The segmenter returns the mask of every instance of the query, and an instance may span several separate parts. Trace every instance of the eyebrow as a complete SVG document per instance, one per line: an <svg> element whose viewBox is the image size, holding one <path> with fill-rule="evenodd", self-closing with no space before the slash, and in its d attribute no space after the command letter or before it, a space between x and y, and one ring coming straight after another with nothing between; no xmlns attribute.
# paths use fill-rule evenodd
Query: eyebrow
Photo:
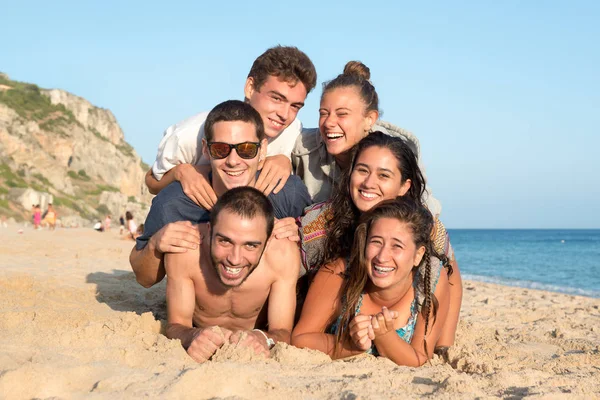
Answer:
<svg viewBox="0 0 600 400"><path fill-rule="evenodd" d="M281 97L287 102L289 102L288 98L286 96L279 92L274 90L269 91L270 94L275 94ZM305 103L303 102L295 102L291 104L297 105L303 107Z"/></svg>
<svg viewBox="0 0 600 400"><path fill-rule="evenodd" d="M401 244L404 246L405 245L403 241L397 238L393 237L392 236L392 240ZM371 235L370 238L371 239L375 238L384 240L383 236L377 235Z"/></svg>
<svg viewBox="0 0 600 400"><path fill-rule="evenodd" d="M224 239L232 243L234 243L234 241L230 238L220 233L215 233L215 237L220 237L218 238ZM243 244L245 245L251 245L258 246L262 244L262 242L260 241L248 241Z"/></svg>
<svg viewBox="0 0 600 400"><path fill-rule="evenodd" d="M392 174L394 174L395 173L391 170L386 168L377 168L377 171L384 171L388 172ZM355 168L359 166L363 166L369 169L370 169L369 165L368 165L364 163L357 163L356 165L355 163Z"/></svg>

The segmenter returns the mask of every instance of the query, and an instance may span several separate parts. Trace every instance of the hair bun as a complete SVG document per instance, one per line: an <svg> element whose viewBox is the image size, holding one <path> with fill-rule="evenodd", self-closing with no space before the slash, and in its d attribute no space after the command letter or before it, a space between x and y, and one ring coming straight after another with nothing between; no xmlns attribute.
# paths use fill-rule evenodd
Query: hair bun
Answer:
<svg viewBox="0 0 600 400"><path fill-rule="evenodd" d="M354 75L366 80L370 80L370 69L360 61L349 61L344 68L343 75Z"/></svg>

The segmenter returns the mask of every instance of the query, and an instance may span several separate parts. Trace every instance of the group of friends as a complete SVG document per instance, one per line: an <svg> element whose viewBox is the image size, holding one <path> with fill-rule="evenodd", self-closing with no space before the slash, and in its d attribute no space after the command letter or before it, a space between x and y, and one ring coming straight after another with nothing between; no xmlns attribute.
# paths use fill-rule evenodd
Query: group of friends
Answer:
<svg viewBox="0 0 600 400"><path fill-rule="evenodd" d="M198 362L207 361L227 342L265 354L278 342L319 350L337 359L366 352L388 358L400 365L421 366L436 353L443 355L454 342L462 298L462 281L447 231L439 219L441 205L432 195L420 165L418 140L411 133L379 119L378 97L367 66L354 60L346 64L343 73L324 84L320 104L318 129L304 129L296 116L318 80L312 60L295 47L275 46L256 58L244 86L244 101L228 100L168 128L160 143L156 160L146 176L146 185L155 196L141 234L130 254L130 263L140 285L151 287L167 276L166 290L168 321L166 336L180 340L189 355Z"/></svg>

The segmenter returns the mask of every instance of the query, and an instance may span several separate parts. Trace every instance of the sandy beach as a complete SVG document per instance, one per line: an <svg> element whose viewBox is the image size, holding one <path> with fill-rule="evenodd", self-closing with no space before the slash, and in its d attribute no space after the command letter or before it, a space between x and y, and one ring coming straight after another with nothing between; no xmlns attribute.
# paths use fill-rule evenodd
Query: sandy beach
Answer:
<svg viewBox="0 0 600 400"><path fill-rule="evenodd" d="M443 398L600 398L600 299L582 297L475 282L466 282L462 315L455 346L450 350L448 363L438 357L419 369L397 366L388 360L367 355L333 362L324 354L279 344L273 349L271 358L254 360L234 349L224 349L213 362L198 365L188 357L178 341L169 340L160 333L166 318L164 281L150 290L137 285L127 259L134 242L120 240L116 231L101 233L88 229L60 229L54 232L26 229L20 235L15 225L0 231L0 399L50 398L123 399L145 397L167 399L192 398L330 399Z"/></svg>

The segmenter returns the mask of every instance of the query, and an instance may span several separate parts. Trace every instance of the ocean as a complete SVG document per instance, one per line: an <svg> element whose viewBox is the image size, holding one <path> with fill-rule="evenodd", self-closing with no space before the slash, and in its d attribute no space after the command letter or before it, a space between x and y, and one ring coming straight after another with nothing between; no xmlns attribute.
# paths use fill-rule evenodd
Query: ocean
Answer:
<svg viewBox="0 0 600 400"><path fill-rule="evenodd" d="M494 283L505 285L544 290L600 298L600 230L503 230L449 229L450 239L455 251L458 263L464 279Z"/></svg>

